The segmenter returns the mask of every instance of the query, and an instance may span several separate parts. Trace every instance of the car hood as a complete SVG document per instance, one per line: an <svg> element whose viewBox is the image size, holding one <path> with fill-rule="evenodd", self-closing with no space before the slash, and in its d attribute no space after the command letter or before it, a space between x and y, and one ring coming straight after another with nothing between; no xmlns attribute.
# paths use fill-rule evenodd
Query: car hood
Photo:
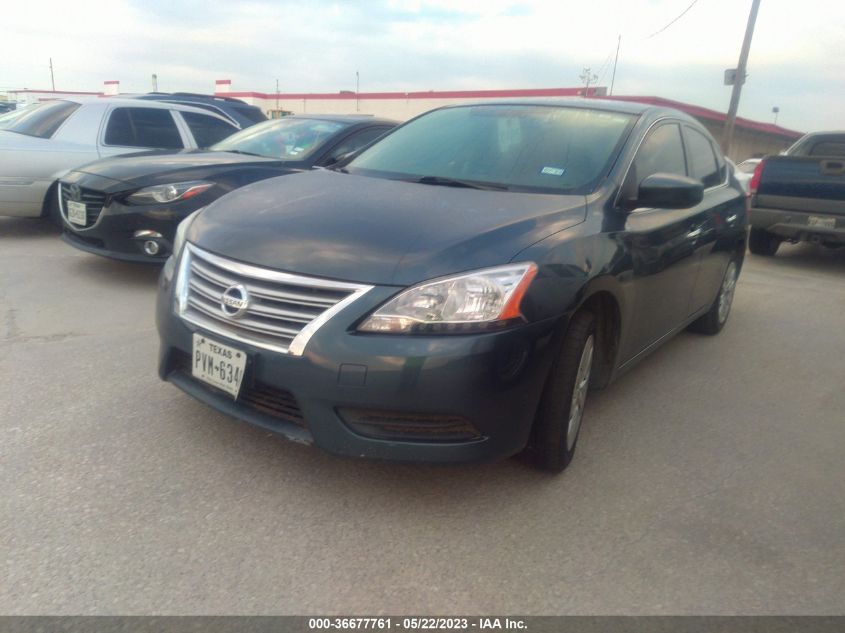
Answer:
<svg viewBox="0 0 845 633"><path fill-rule="evenodd" d="M179 152L163 151L136 153L103 159L79 167L76 171L113 180L121 181L134 186L143 186L168 182L173 182L172 177L176 175L187 180L204 178L215 172L252 165L283 165L283 162L273 158L218 151L188 151Z"/></svg>
<svg viewBox="0 0 845 633"><path fill-rule="evenodd" d="M584 221L586 205L584 196L517 193L427 185L320 170L267 180L244 187L209 205L192 224L186 238L201 248L226 257L277 270L372 284L404 286L452 273L507 263L526 247L554 233Z"/></svg>

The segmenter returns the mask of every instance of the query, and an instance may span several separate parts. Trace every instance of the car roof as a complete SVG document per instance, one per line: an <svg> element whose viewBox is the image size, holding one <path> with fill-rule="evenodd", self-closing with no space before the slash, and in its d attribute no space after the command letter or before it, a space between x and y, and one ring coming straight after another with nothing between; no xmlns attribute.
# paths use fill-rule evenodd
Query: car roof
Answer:
<svg viewBox="0 0 845 633"><path fill-rule="evenodd" d="M700 125L696 119L679 110L673 108L623 100L579 97L567 97L566 98L540 99L490 100L449 105L443 108L453 108L469 106L494 105L510 105L552 107L574 107L583 108L641 116L653 119L669 116L683 120L683 121Z"/></svg>
<svg viewBox="0 0 845 633"><path fill-rule="evenodd" d="M184 111L213 116L228 123L232 122L220 115L201 107L192 106L188 104L170 102L139 100L130 98L112 97L64 97L60 99L51 99L48 101L66 101L81 104L79 105L94 104L106 104L127 107L137 107L161 109L176 109L180 111Z"/></svg>

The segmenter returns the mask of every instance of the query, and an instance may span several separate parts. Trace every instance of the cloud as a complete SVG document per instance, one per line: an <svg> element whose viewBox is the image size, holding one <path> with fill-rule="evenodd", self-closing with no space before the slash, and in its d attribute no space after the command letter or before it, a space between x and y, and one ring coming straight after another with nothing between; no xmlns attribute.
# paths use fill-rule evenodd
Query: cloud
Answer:
<svg viewBox="0 0 845 633"><path fill-rule="evenodd" d="M210 91L216 78L231 78L235 90L273 91L276 78L285 92L354 90L355 72L360 70L362 90L408 90L575 86L584 67L590 67L608 86L619 34L622 38L616 82L617 93L663 95L724 110L730 95L722 83L723 69L735 66L751 0L702 0L663 33L652 36L690 5L688 0L654 0L622 3L615 0L520 2L509 0L389 0L366 2L310 2L122 0L35 1L4 6L4 71L0 88L49 87L48 57L53 56L58 89L100 90L105 79L120 79L122 91L147 91L152 73L158 74L160 90ZM790 0L768 0L761 6L740 114L767 121L773 104L782 104L781 123L796 127L845 126L832 104L841 102L845 65L840 49L845 37L845 6L806 0L798 7ZM813 103L801 102L801 95L813 95Z"/></svg>

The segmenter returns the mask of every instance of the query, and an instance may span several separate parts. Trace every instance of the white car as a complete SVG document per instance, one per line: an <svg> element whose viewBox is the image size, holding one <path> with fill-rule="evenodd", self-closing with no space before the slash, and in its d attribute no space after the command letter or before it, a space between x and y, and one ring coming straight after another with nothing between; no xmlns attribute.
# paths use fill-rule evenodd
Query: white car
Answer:
<svg viewBox="0 0 845 633"><path fill-rule="evenodd" d="M70 170L100 158L152 149L190 149L207 147L239 130L233 123L218 115L199 108L180 104L117 98L55 99L39 104L10 119L0 131L0 215L34 217L57 214L56 185L59 178Z"/></svg>
<svg viewBox="0 0 845 633"><path fill-rule="evenodd" d="M750 158L736 165L734 172L736 177L747 193L749 192L750 187L750 183L757 165L761 162L762 158Z"/></svg>

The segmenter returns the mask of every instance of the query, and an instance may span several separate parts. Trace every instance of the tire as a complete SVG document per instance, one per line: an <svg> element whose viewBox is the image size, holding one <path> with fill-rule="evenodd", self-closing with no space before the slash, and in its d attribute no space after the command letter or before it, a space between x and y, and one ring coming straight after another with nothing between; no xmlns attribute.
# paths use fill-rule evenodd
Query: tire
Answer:
<svg viewBox="0 0 845 633"><path fill-rule="evenodd" d="M58 190L57 186L53 186L48 192L44 204L44 212L43 217L47 218L52 224L61 229L64 227L64 223L60 213L58 195Z"/></svg>
<svg viewBox="0 0 845 633"><path fill-rule="evenodd" d="M592 312L583 310L575 314L564 337L559 355L552 366L535 418L529 454L535 465L543 469L555 472L563 471L572 461L575 451L580 430L595 350L595 318Z"/></svg>
<svg viewBox="0 0 845 633"><path fill-rule="evenodd" d="M773 256L777 251L782 240L777 236L761 229L753 228L750 231L748 244L750 252L756 255L767 256Z"/></svg>
<svg viewBox="0 0 845 633"><path fill-rule="evenodd" d="M736 259L730 259L717 295L708 312L692 323L688 328L691 331L707 335L716 335L722 330L729 316L734 296L739 273L739 268Z"/></svg>

